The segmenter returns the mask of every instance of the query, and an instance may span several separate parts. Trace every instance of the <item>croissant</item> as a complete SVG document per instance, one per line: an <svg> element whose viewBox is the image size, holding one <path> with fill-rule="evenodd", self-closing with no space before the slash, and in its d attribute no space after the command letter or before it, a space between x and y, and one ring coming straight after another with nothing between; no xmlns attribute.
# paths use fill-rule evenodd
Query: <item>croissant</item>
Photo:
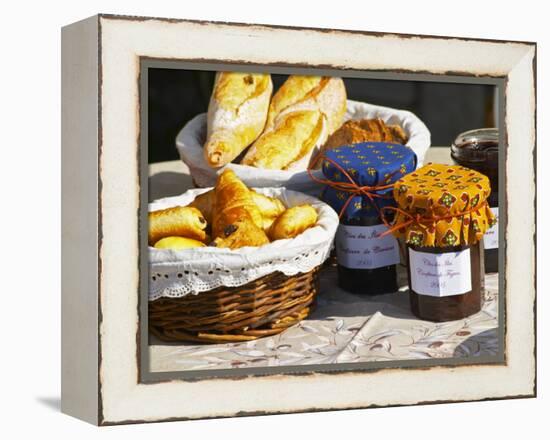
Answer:
<svg viewBox="0 0 550 440"><path fill-rule="evenodd" d="M266 196L250 189L253 202L258 206L262 217L262 227L266 233L270 230L269 229L274 221L286 208L282 202L277 198ZM200 210L208 224L212 224L216 198L214 189L198 195L190 205Z"/></svg>
<svg viewBox="0 0 550 440"><path fill-rule="evenodd" d="M175 236L181 236L201 241L205 240L206 236L205 230L207 223L205 219L199 210L193 207L188 207L178 206L161 210L150 212L148 217L149 221L149 226L148 241L151 246L164 237Z"/></svg>
<svg viewBox="0 0 550 440"><path fill-rule="evenodd" d="M344 83L341 78L295 76L291 75L275 94L270 105L266 126L263 132L246 153L241 163L267 169L293 169L308 163L312 155L341 124L346 110L346 95Z"/></svg>
<svg viewBox="0 0 550 440"><path fill-rule="evenodd" d="M285 211L286 207L278 198L274 198L263 195L251 190L252 198L254 202L258 207L261 213L262 217L262 226L265 232L268 232L275 219Z"/></svg>
<svg viewBox="0 0 550 440"><path fill-rule="evenodd" d="M198 209L202 214L206 220L208 224L212 224L213 220L213 214L215 210L215 202L216 200L215 191L214 189L203 193L195 197L195 198L188 206L194 207Z"/></svg>
<svg viewBox="0 0 550 440"><path fill-rule="evenodd" d="M269 243L269 239L263 229L259 228L251 219L247 212L243 211L241 218L226 226L222 235L215 238L211 245L219 247L227 247L233 249L240 248L246 246L261 246Z"/></svg>
<svg viewBox="0 0 550 440"><path fill-rule="evenodd" d="M291 238L295 237L316 224L318 217L317 211L310 205L298 205L285 210L274 222L269 233L269 238L274 241L275 240Z"/></svg>
<svg viewBox="0 0 550 440"><path fill-rule="evenodd" d="M235 223L237 220L242 219L254 223L258 228L262 228L263 224L262 216L258 206L253 202L251 190L237 177L233 170L226 168L219 176L216 186L215 193L215 209L213 213L212 231L214 239L221 236L226 232L226 227Z"/></svg>
<svg viewBox="0 0 550 440"><path fill-rule="evenodd" d="M205 159L211 167L220 167L229 163L234 159L260 135L265 125L269 103L272 91L272 82L269 74L262 74L227 72L218 72L215 82L208 109L207 122L207 138L204 148Z"/></svg>

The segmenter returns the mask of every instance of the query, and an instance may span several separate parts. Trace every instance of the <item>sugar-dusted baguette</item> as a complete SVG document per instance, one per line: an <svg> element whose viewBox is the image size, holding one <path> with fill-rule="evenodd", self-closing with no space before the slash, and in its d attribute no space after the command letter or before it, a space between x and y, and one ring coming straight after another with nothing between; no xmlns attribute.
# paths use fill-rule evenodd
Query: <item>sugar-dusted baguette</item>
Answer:
<svg viewBox="0 0 550 440"><path fill-rule="evenodd" d="M252 145L242 160L243 164L269 169L285 169L290 170L307 164L312 155L341 124L346 110L346 92L342 78L297 76L291 75L275 94L271 102L265 128L262 134Z"/></svg>
<svg viewBox="0 0 550 440"><path fill-rule="evenodd" d="M265 126L272 90L272 82L269 74L261 74L230 72L217 72L215 82L209 105L207 119L207 138L204 147L204 153L207 163L213 167L221 167L231 162L260 135Z"/></svg>

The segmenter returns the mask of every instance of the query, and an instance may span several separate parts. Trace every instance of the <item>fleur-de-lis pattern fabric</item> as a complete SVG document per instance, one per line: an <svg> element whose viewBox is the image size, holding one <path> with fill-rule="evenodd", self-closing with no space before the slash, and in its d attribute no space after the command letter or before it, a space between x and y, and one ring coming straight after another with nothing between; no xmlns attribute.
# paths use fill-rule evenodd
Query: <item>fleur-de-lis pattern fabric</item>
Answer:
<svg viewBox="0 0 550 440"><path fill-rule="evenodd" d="M403 237L408 243L421 246L448 246L473 244L480 240L488 229L495 224L496 219L486 202L491 190L488 177L476 171L461 166L436 164L429 163L423 167L401 178L396 182L393 192L398 207L413 216L418 214L423 217L453 217L430 222L414 222L410 225L395 231L395 235ZM397 213L394 222L395 226L407 221L411 218L401 213ZM460 214L473 208L475 211L462 215Z"/></svg>
<svg viewBox="0 0 550 440"><path fill-rule="evenodd" d="M322 164L322 170L325 177L334 182L345 182L349 184L349 180L333 162L346 171L356 184L360 186L377 186L391 184L416 168L416 154L408 147L403 145L383 142L369 142L343 146L327 151ZM347 218L354 218L358 219L367 216L378 216L378 211L371 201L367 196L353 196L343 215ZM323 191L321 199L340 213L350 194L327 186ZM375 198L374 202L378 208L395 204L392 194L392 188L376 192L388 198Z"/></svg>

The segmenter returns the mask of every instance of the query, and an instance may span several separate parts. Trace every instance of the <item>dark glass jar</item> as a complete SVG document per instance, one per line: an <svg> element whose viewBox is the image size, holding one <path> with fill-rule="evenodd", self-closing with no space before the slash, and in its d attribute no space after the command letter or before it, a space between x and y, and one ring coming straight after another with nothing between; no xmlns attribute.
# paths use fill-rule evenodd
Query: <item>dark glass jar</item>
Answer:
<svg viewBox="0 0 550 440"><path fill-rule="evenodd" d="M423 320L442 322L462 319L480 311L483 303L484 291L484 261L481 257L483 250L483 243L479 242L472 245L467 245L443 247L424 247L407 244L408 273L411 309L414 315Z"/></svg>
<svg viewBox="0 0 550 440"><path fill-rule="evenodd" d="M408 146L384 142L367 142L355 144L345 145L325 151L322 164L322 171L325 178L322 182L325 186L320 198L332 207L340 216L340 224L334 241L338 266L338 283L341 288L354 293L370 295L397 292L396 265L400 263L399 245L396 238L392 235L379 236L388 229L380 219L380 209L396 206L393 196L393 183L416 169L416 155ZM392 220L387 216L386 221Z"/></svg>
<svg viewBox="0 0 550 440"><path fill-rule="evenodd" d="M498 203L499 175L498 168L499 134L497 128L485 128L468 131L461 134L457 137L451 147L451 156L454 162L460 165L477 171L487 176L490 181L491 193L488 199L489 205L498 218ZM498 223L487 231L484 238L485 253L484 254L486 272L498 272Z"/></svg>
<svg viewBox="0 0 550 440"><path fill-rule="evenodd" d="M383 228L380 218L376 216L367 216L360 218L342 218L340 228L336 242L336 252L338 264L338 285L343 289L350 292L360 294L373 295L396 292L398 290L396 270L396 264L392 264L371 269L367 268L356 268L363 264L355 259L354 264L350 264L342 257L342 246L346 246L346 241L342 234L342 230L349 226L359 227L352 229L354 234L361 234L366 237ZM393 254L398 254L398 245L397 240L392 236L379 239L380 247ZM372 241L376 238L371 238L371 244L367 247L372 251L376 246ZM360 245L357 249L364 251L365 248ZM364 265L370 265L368 261ZM356 267L345 267L350 266Z"/></svg>

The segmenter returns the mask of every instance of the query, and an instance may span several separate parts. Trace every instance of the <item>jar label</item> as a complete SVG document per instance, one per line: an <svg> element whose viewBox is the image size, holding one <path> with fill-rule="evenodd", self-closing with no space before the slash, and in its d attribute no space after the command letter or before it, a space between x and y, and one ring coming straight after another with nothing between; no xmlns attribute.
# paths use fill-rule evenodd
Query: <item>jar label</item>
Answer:
<svg viewBox="0 0 550 440"><path fill-rule="evenodd" d="M491 210L497 219L497 223L490 228L484 235L483 239L484 243L484 249L498 249L499 245L498 220L498 207L490 207Z"/></svg>
<svg viewBox="0 0 550 440"><path fill-rule="evenodd" d="M458 252L449 252L440 254L419 252L409 248L409 259L411 283L412 290L419 294L437 297L441 297L464 294L472 290L471 272L470 249L466 249Z"/></svg>
<svg viewBox="0 0 550 440"><path fill-rule="evenodd" d="M383 237L378 237L381 233L387 230L386 226L382 224L371 226L350 226L341 224L338 229L335 242L338 264L351 269L374 269L386 266L398 264L400 261L398 243L395 237L391 235L387 235Z"/></svg>

